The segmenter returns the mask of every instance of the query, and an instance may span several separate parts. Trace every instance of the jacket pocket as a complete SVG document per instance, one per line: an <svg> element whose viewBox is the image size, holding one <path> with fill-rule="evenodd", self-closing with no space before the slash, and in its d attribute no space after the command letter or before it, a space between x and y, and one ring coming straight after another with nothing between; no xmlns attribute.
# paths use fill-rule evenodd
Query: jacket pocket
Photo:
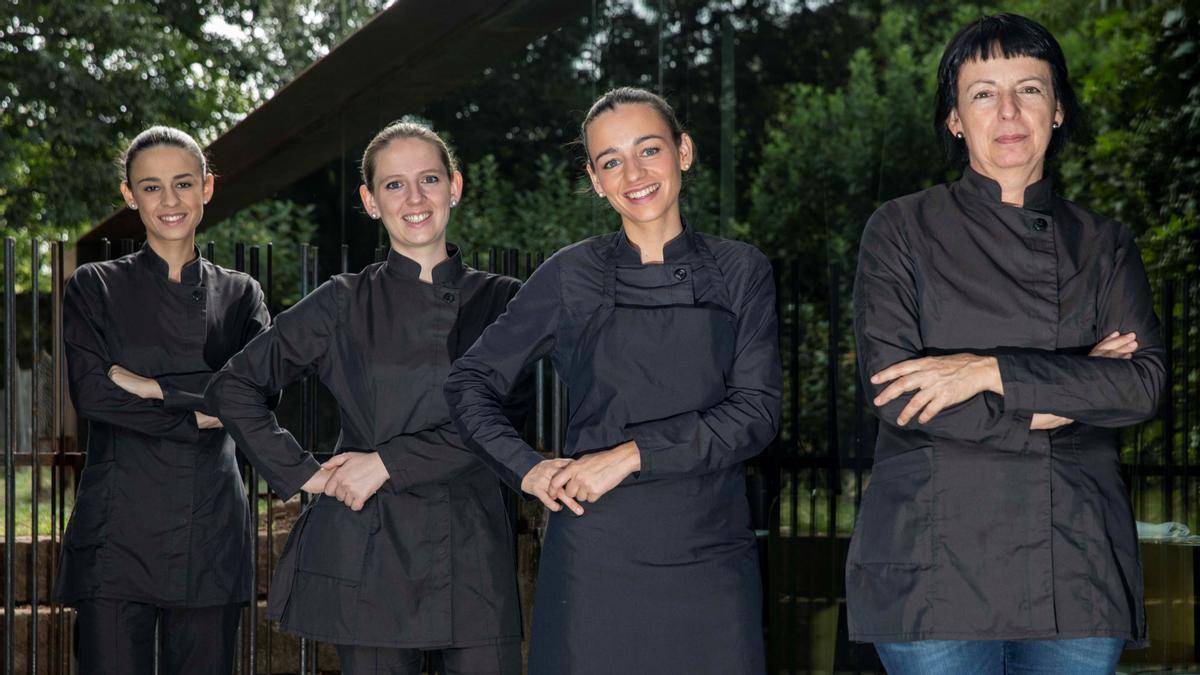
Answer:
<svg viewBox="0 0 1200 675"><path fill-rule="evenodd" d="M859 565L882 564L929 567L932 554L932 448L921 448L878 462L874 467L862 504L849 553L850 563Z"/></svg>
<svg viewBox="0 0 1200 675"><path fill-rule="evenodd" d="M298 569L304 572L333 578L356 586L362 579L370 536L378 526L378 499L371 498L361 511L356 512L332 497L320 496L312 506L298 546Z"/></svg>
<svg viewBox="0 0 1200 675"><path fill-rule="evenodd" d="M115 462L107 461L86 466L82 472L74 506L64 539L66 545L73 548L80 548L100 545L105 541L111 512L112 496L111 475Z"/></svg>

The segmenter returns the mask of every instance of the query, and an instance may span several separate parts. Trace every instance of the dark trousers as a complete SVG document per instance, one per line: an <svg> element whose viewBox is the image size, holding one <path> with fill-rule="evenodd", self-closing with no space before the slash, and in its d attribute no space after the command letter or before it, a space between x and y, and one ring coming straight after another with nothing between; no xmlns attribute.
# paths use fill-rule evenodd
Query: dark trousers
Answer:
<svg viewBox="0 0 1200 675"><path fill-rule="evenodd" d="M160 666L160 673L226 675L232 672L235 655L235 639L242 608L237 605L196 608L159 608L154 605L122 600L98 598L81 602L76 607L77 653L80 675L154 675L155 621L161 616L161 631L163 638Z"/></svg>
<svg viewBox="0 0 1200 675"><path fill-rule="evenodd" d="M521 648L519 640L495 644L425 651L418 649L390 648L380 648L351 645L337 645L343 675L420 675L423 654L432 652L435 671L441 675L521 675Z"/></svg>

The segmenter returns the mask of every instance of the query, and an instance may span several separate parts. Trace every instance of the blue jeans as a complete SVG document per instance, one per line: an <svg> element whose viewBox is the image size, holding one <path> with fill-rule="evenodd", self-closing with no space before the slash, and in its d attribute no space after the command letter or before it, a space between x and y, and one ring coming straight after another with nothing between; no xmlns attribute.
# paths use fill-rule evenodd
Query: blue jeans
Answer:
<svg viewBox="0 0 1200 675"><path fill-rule="evenodd" d="M1124 646L1124 640L1112 638L1083 638L1079 639L1006 641L998 640L925 640L909 642L875 643L875 647L889 675L925 675L969 673L973 675L1001 675L1034 674L1057 675L1107 675L1114 672Z"/></svg>

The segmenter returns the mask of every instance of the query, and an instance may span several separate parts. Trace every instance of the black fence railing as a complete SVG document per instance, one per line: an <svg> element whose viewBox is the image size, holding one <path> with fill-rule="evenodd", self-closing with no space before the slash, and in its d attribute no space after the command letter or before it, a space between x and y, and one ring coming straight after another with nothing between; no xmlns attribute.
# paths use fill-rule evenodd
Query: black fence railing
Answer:
<svg viewBox="0 0 1200 675"><path fill-rule="evenodd" d="M866 405L856 370L848 307L850 275L834 266L815 272L796 261L778 261L775 270L785 382L783 424L772 446L748 466L748 487L762 554L769 672L880 672L873 650L847 641L843 573L850 534L870 471L876 424ZM4 673L72 673L72 612L49 601L63 533L84 459L86 428L75 416L66 395L61 316L67 252L62 242L16 242L4 241L4 597ZM1191 276L1158 284L1159 311L1170 352L1171 387L1158 419L1126 431L1121 460L1139 522L1179 521L1196 530L1200 505L1197 352L1197 283ZM251 560L258 600L244 611L237 673L336 673L336 653L329 645L293 638L265 620L263 609L274 565L303 498L285 503L273 498L251 465L243 464L257 534ZM1142 544L1153 647L1126 655L1124 662L1139 669L1200 664L1196 637L1200 624L1200 563L1187 539L1176 537ZM348 247L322 258L315 246L302 245L295 270L279 270L273 245L219 247L209 242L202 249L209 260L251 274L261 283L273 314L316 287L330 271L353 270ZM288 389L276 413L304 447L321 457L332 447L340 421L330 395L311 378ZM543 362L537 372L536 407L525 431L533 446L550 455L561 452L567 393ZM514 497L510 502L527 626L544 516L541 509ZM545 256L493 249L468 255L471 266L526 279ZM136 242L125 240L102 245L105 259L134 251ZM387 250L378 247L372 258L381 260ZM17 271L30 269L19 285Z"/></svg>

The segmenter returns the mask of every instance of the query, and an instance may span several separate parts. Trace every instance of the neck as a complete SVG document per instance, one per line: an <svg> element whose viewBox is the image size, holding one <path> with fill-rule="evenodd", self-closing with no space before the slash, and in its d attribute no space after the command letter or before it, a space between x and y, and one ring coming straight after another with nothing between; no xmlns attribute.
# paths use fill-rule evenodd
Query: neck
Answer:
<svg viewBox="0 0 1200 675"><path fill-rule="evenodd" d="M392 248L398 253L418 263L422 267L418 278L425 283L433 283L432 274L433 268L449 258L444 238L437 241L426 246L416 247L409 247L401 245L394 241L392 243Z"/></svg>
<svg viewBox="0 0 1200 675"><path fill-rule="evenodd" d="M195 241L194 236L185 240L167 241L148 236L147 243L154 253L168 264L168 279L175 282L180 282L182 268L195 257Z"/></svg>
<svg viewBox="0 0 1200 675"><path fill-rule="evenodd" d="M1044 175L1044 161L1039 161L1030 165L1003 169L992 167L985 167L973 160L970 165L977 173L998 182L1001 187L1001 202L1023 208L1026 188L1042 179Z"/></svg>
<svg viewBox="0 0 1200 675"><path fill-rule="evenodd" d="M623 228L628 239L638 250L643 264L664 262L664 248L667 243L682 233L683 227L677 201L661 218L650 222L638 223L623 219Z"/></svg>

